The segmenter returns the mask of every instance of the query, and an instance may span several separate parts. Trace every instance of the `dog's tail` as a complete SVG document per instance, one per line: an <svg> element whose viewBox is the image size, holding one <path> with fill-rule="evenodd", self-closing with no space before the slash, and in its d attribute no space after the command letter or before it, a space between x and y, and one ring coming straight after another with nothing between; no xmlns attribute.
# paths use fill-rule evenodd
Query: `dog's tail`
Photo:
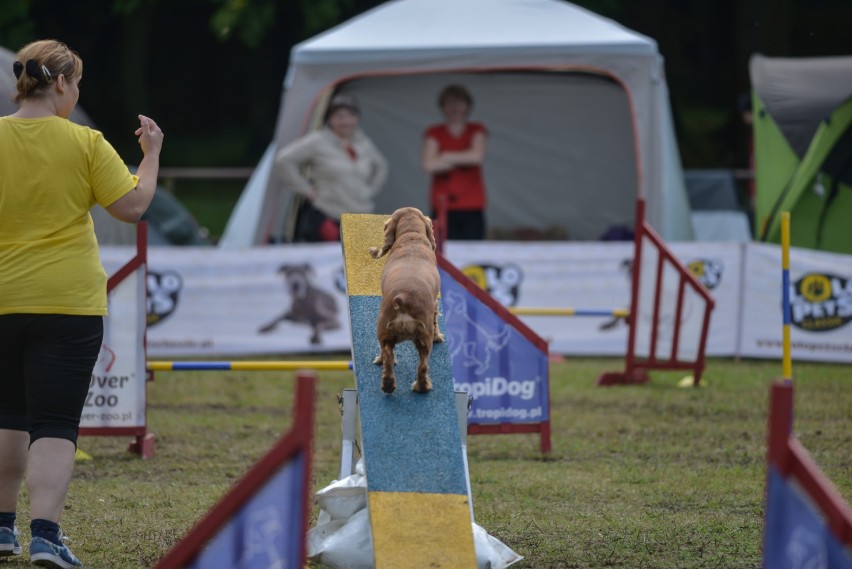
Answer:
<svg viewBox="0 0 852 569"><path fill-rule="evenodd" d="M410 326L412 321L416 322L417 328L424 333L431 333L428 329L426 323L421 320L406 318L401 319L394 317L387 325L389 330L396 330L396 334L407 333L412 333ZM409 308L407 301L407 295L404 293L397 293L392 300L392 305L397 315L410 315Z"/></svg>
<svg viewBox="0 0 852 569"><path fill-rule="evenodd" d="M408 308L406 295L403 293L399 293L393 297L392 304L396 312L400 313L408 313Z"/></svg>

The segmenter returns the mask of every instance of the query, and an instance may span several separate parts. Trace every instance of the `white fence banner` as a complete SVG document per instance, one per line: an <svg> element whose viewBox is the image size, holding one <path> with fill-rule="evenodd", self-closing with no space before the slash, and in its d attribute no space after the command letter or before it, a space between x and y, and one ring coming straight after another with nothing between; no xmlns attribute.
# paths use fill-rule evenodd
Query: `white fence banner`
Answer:
<svg viewBox="0 0 852 569"><path fill-rule="evenodd" d="M852 362L852 256L826 253L794 248L790 252L791 346L792 359L822 361ZM748 357L769 358L781 358L783 334L781 248L776 245L751 244L746 251L742 332L741 355Z"/></svg>
<svg viewBox="0 0 852 569"><path fill-rule="evenodd" d="M634 243L516 243L484 242L480 243L450 243L447 248L448 259L506 306L609 310L630 308ZM741 246L737 244L680 243L669 245L672 251L710 291L716 303L711 319L706 355L732 355L736 349L741 261ZM523 316L522 320L549 343L551 352L573 355L625 355L628 329L625 318L610 316L589 317ZM691 321L700 322L704 312L687 307L683 327L688 330ZM645 310L653 311L653 290L648 290L651 301Z"/></svg>
<svg viewBox="0 0 852 569"><path fill-rule="evenodd" d="M341 249L339 243L232 250L211 248L155 247L148 251L148 321L147 344L149 357L235 355L291 353L350 350L350 340ZM102 256L107 270L128 256L104 247Z"/></svg>
<svg viewBox="0 0 852 569"><path fill-rule="evenodd" d="M248 249L154 247L148 253L148 356L155 359L176 356L200 357L350 351L350 339L341 248L337 243L288 245ZM605 310L630 309L633 242L558 243L554 242L449 242L446 251L447 258L507 307L552 307ZM713 243L669 243L674 254L706 285L717 304L711 315L706 355L712 356L742 356L780 358L780 248L763 244ZM794 331L794 357L852 362L852 325L849 314L852 303L852 257L794 249L791 266L792 282L805 292L794 293L794 320L801 313L800 324ZM526 324L549 342L551 352L572 355L625 355L628 328L623 317L522 316ZM109 273L115 270L133 254L130 248L102 247L102 258ZM804 279L809 273L823 274Z"/></svg>
<svg viewBox="0 0 852 569"><path fill-rule="evenodd" d="M609 243L525 243L503 242L461 243L448 243L446 254L450 261L507 307L597 309L603 310L630 309L633 242ZM625 318L612 316L595 317L521 316L522 320L549 344L550 351L563 354L610 355L625 355L628 329Z"/></svg>

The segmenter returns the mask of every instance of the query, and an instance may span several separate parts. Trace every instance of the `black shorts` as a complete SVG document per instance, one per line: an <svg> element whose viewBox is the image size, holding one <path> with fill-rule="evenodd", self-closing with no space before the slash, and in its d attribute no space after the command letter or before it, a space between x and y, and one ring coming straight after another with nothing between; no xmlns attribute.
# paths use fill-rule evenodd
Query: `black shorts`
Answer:
<svg viewBox="0 0 852 569"><path fill-rule="evenodd" d="M44 314L0 314L0 429L28 431L32 442L45 437L66 439L76 443L81 415L91 380L91 375L101 347L103 336L103 317Z"/></svg>

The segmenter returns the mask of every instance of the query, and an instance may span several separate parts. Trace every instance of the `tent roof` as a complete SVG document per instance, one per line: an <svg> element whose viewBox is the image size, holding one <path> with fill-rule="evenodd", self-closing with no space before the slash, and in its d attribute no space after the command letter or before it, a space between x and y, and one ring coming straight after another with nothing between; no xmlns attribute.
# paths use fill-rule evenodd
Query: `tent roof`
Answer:
<svg viewBox="0 0 852 569"><path fill-rule="evenodd" d="M383 209L426 203L428 181L419 165L421 130L438 119L434 96L449 82L461 82L473 90L476 101L475 119L486 123L492 135L486 162L489 225L513 228L532 224L570 226L569 208L586 224L592 210L597 224L631 223L636 197L646 197L648 220L666 239L690 240L689 212L671 118L662 60L655 41L587 10L561 0L391 0L292 48L273 147L281 148L317 124L329 96L337 90L351 91L361 102L364 127L392 163L390 177L376 204ZM289 211L290 192L271 174L246 186L265 195L239 201L220 244L264 244ZM539 201L520 212L515 208L519 188L535 188ZM619 152L599 151L591 161L585 154L614 140ZM605 204L584 202L591 197L602 200L603 188L613 193ZM567 179L584 192L565 191ZM561 206L542 211L550 198ZM614 180L595 175L602 171L621 178ZM582 234L574 223L574 236Z"/></svg>
<svg viewBox="0 0 852 569"><path fill-rule="evenodd" d="M497 2L490 0L396 0L384 4L323 33L297 45L293 52L293 63L351 60L391 55L392 59L426 58L431 54L451 51L504 50L515 52L519 46L547 51L557 45L561 52L569 51L579 53L590 50L596 53L657 54L657 46L653 40L630 30L613 21L571 4L557 0L508 0Z"/></svg>
<svg viewBox="0 0 852 569"><path fill-rule="evenodd" d="M756 53L750 60L750 74L753 88L757 93L766 109L798 156L804 155L821 121L843 102L852 96L852 56L843 56L804 58L771 58Z"/></svg>

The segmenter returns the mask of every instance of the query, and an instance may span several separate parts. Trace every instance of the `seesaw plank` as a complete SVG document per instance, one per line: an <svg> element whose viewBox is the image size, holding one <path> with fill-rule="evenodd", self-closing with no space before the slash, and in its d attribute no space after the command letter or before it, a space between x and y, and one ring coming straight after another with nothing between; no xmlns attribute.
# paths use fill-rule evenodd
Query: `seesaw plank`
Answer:
<svg viewBox="0 0 852 569"><path fill-rule="evenodd" d="M417 353L410 341L396 347L397 390L390 396L381 391L381 367L372 363L380 351L375 333L381 296L380 280L385 258L375 261L368 253L369 247L382 245L385 216L344 214L341 224L351 323L353 362L358 393L362 443L367 482L368 502L377 569L397 569L430 567L451 568L474 568L476 564L461 442L454 401L454 391L448 350L446 344L435 344L430 361L430 373L434 389L428 394L413 393L409 387L416 377ZM439 318L439 326L444 327L443 320Z"/></svg>

